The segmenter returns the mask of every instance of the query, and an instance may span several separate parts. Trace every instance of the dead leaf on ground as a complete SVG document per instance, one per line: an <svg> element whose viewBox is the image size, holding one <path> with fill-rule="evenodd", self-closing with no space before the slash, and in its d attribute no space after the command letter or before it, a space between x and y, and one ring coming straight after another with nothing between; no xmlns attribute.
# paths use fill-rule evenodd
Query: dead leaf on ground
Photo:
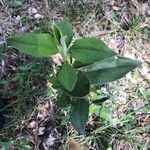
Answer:
<svg viewBox="0 0 150 150"><path fill-rule="evenodd" d="M81 150L81 145L75 141L73 140L71 140L68 142L69 146L69 150Z"/></svg>

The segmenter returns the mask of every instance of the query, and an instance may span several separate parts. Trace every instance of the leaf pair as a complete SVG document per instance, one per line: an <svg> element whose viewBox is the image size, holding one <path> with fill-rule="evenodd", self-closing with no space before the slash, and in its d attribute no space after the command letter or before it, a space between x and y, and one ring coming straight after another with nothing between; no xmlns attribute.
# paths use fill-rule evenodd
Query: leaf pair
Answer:
<svg viewBox="0 0 150 150"><path fill-rule="evenodd" d="M86 123L88 121L89 107L89 102L82 98L80 97L83 97L89 94L90 90L90 85L89 81L86 76L85 76L82 74L77 74L77 71L71 66L67 63L65 63L62 67L58 73L57 78L58 80L65 89L65 92L74 97L72 100L71 104L72 108L70 112L70 119L74 127L80 134L84 134ZM60 99L59 97L57 102L59 106L63 107L67 107L69 104L69 103L71 100L67 94L63 93Z"/></svg>
<svg viewBox="0 0 150 150"><path fill-rule="evenodd" d="M52 28L55 40L60 44L62 43L61 41L64 36L65 38L65 42L67 46L69 46L71 42L74 35L74 33L72 27L72 26L69 22L65 21L60 21L62 22L58 22L58 23L53 25Z"/></svg>

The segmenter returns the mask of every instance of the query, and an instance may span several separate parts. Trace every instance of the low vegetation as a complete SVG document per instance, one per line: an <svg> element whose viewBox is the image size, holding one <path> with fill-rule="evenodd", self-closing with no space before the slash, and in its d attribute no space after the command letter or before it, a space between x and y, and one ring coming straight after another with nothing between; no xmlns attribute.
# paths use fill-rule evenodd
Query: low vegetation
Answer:
<svg viewBox="0 0 150 150"><path fill-rule="evenodd" d="M59 1L30 2L18 0L14 2L8 1L0 2L2 9L2 20L1 24L2 36L0 35L1 44L0 55L0 68L1 72L0 77L0 146L3 149L85 149L102 149L106 150L117 149L132 149L134 150L149 149L149 111L150 107L149 102L150 95L149 90L149 45L149 24L148 11L149 3L137 0L128 2L120 3L120 1L112 2L103 2L97 1L87 2L70 2L66 1L60 4ZM4 31L5 23L8 25ZM13 13L7 14L7 10ZM70 20L68 22L63 20Z"/></svg>

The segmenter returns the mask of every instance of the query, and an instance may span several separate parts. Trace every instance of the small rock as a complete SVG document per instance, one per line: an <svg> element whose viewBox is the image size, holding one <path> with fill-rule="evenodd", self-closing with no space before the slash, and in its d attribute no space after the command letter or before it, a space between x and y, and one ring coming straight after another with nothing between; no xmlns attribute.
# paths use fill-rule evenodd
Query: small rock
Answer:
<svg viewBox="0 0 150 150"><path fill-rule="evenodd" d="M24 33L28 31L29 27L24 26L22 27L18 30L18 33Z"/></svg>
<svg viewBox="0 0 150 150"><path fill-rule="evenodd" d="M44 16L39 14L35 14L34 16L36 19L40 19L44 18Z"/></svg>
<svg viewBox="0 0 150 150"><path fill-rule="evenodd" d="M120 8L116 6L111 7L114 8L112 9L116 11L120 10Z"/></svg>
<svg viewBox="0 0 150 150"><path fill-rule="evenodd" d="M39 113L38 113L37 117L38 119L42 119L43 118L43 114Z"/></svg>
<svg viewBox="0 0 150 150"><path fill-rule="evenodd" d="M43 135L45 131L45 127L39 127L38 134L39 135Z"/></svg>
<svg viewBox="0 0 150 150"><path fill-rule="evenodd" d="M33 121L29 123L28 128L35 128L36 124L36 123L37 122Z"/></svg>
<svg viewBox="0 0 150 150"><path fill-rule="evenodd" d="M145 79L150 80L150 73L149 66L143 65L141 69L140 70L141 75L145 78Z"/></svg>
<svg viewBox="0 0 150 150"><path fill-rule="evenodd" d="M60 54L56 54L52 56L51 57L53 61L54 62L59 66L61 66L63 62L63 59L61 55Z"/></svg>
<svg viewBox="0 0 150 150"><path fill-rule="evenodd" d="M36 14L38 12L36 8L32 7L31 6L28 10L28 14L31 15Z"/></svg>
<svg viewBox="0 0 150 150"><path fill-rule="evenodd" d="M21 19L20 15L19 15L15 18L15 19L18 23Z"/></svg>

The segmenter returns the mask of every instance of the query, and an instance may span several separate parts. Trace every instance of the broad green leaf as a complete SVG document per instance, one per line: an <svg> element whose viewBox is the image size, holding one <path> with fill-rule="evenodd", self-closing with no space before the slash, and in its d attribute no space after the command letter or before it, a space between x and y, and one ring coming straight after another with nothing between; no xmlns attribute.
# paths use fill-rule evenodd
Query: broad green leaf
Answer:
<svg viewBox="0 0 150 150"><path fill-rule="evenodd" d="M60 94L62 95L57 97L57 101L56 102L57 106L62 107L68 107L70 104L70 98L67 94L63 92L64 93Z"/></svg>
<svg viewBox="0 0 150 150"><path fill-rule="evenodd" d="M49 76L49 81L52 83L52 87L56 89L60 87L61 85L59 81L58 80L57 76L51 76L50 78Z"/></svg>
<svg viewBox="0 0 150 150"><path fill-rule="evenodd" d="M87 101L84 99L79 99L75 100L72 104L73 108L70 112L70 119L74 127L78 132L80 134L84 134L87 121L88 121L89 109L89 105L88 101Z"/></svg>
<svg viewBox="0 0 150 150"><path fill-rule="evenodd" d="M94 100L92 100L92 103L96 105L103 105L101 104L110 98L108 97L101 97L101 98Z"/></svg>
<svg viewBox="0 0 150 150"><path fill-rule="evenodd" d="M83 67L79 69L81 71L85 73L89 80L92 86L93 85L98 85L102 84L119 79L123 77L126 74L131 71L135 68L139 66L141 63L139 61L133 60L128 58L115 56L116 57L109 58L102 61L99 61L92 64L86 67Z"/></svg>
<svg viewBox="0 0 150 150"><path fill-rule="evenodd" d="M116 53L109 48L108 48L104 42L99 39L95 38L86 37L84 38L83 38L76 40L72 46L70 48L69 52L72 57L75 58L76 61L84 63L93 63L97 61L99 61L112 56L116 55Z"/></svg>
<svg viewBox="0 0 150 150"><path fill-rule="evenodd" d="M89 94L90 90L90 85L89 81L86 76L82 74L78 74L78 78L75 86L71 92L69 92L69 94L75 97L83 97Z"/></svg>
<svg viewBox="0 0 150 150"><path fill-rule="evenodd" d="M51 55L58 53L58 49L55 40L48 34L28 34L24 35L19 35L11 37L10 36L7 40L8 47L9 46L13 47L27 54L38 57L49 57Z"/></svg>
<svg viewBox="0 0 150 150"><path fill-rule="evenodd" d="M71 66L67 63L64 63L62 67L58 73L57 77L59 81L64 88L69 91L72 91L77 81L77 74L76 69Z"/></svg>
<svg viewBox="0 0 150 150"><path fill-rule="evenodd" d="M62 36L66 37L66 41L65 39L67 47L69 44L70 44L74 34L72 25L68 22L66 21L61 21L57 23L58 24L53 25L52 29L53 28L54 35L58 42L59 44L60 42L60 40Z"/></svg>

